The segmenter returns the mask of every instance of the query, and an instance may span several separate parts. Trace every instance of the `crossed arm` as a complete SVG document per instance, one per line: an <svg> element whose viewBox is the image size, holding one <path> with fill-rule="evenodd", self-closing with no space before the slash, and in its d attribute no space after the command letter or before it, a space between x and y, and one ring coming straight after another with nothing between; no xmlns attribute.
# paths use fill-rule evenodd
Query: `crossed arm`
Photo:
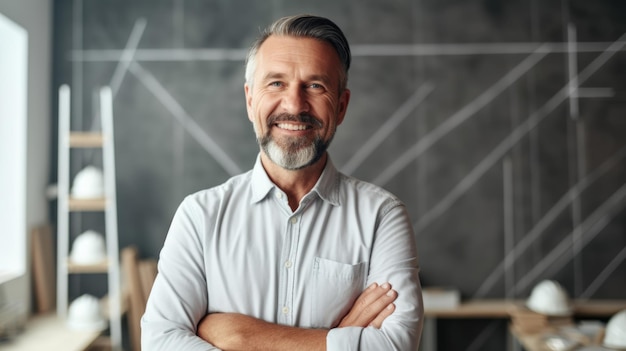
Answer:
<svg viewBox="0 0 626 351"><path fill-rule="evenodd" d="M323 329L309 329L286 326L271 323L241 314L231 313L213 313L204 317L198 326L197 333L202 339L225 351L250 350L254 351L259 350L326 350L326 337L329 330ZM395 309L393 302L396 298L397 294L388 283L380 285L373 283L359 297L350 310L337 327L364 327L371 326L380 328L385 318L392 314Z"/></svg>

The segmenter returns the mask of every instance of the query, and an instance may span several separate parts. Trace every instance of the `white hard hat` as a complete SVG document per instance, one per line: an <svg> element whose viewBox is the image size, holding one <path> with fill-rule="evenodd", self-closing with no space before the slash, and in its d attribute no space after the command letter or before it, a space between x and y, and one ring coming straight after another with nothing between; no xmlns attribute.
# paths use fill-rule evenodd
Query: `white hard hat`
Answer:
<svg viewBox="0 0 626 351"><path fill-rule="evenodd" d="M70 328L80 330L103 330L106 326L106 322L102 316L100 308L100 301L95 297L88 294L84 294L73 301L70 305L68 315L68 324Z"/></svg>
<svg viewBox="0 0 626 351"><path fill-rule="evenodd" d="M87 265L100 263L106 259L106 251L104 238L101 234L93 230L88 230L77 236L73 243L70 258L73 263Z"/></svg>
<svg viewBox="0 0 626 351"><path fill-rule="evenodd" d="M603 342L604 346L611 348L622 349L626 349L626 310L622 310L614 315L608 322L605 330L605 334Z"/></svg>
<svg viewBox="0 0 626 351"><path fill-rule="evenodd" d="M527 301L527 307L535 312L547 315L556 316L566 316L571 314L572 310L567 292L565 290L558 282L551 280L543 280L534 287L528 300Z"/></svg>
<svg viewBox="0 0 626 351"><path fill-rule="evenodd" d="M101 170L93 166L88 166L83 169L75 176L71 192L73 197L82 199L95 198L99 198L104 196L104 190L103 175Z"/></svg>

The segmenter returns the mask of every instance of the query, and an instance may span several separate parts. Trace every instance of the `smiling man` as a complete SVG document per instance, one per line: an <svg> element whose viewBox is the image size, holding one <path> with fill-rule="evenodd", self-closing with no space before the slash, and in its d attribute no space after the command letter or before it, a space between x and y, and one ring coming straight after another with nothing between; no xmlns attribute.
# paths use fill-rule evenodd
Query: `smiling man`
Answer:
<svg viewBox="0 0 626 351"><path fill-rule="evenodd" d="M423 313L414 233L405 206L395 196L376 186L339 173L328 156L327 149L345 116L350 98L347 82L351 58L348 44L341 30L330 19L301 15L280 19L268 28L252 46L247 58L245 92L248 117L253 125L261 149L253 170L230 179L222 185L190 195L181 204L173 220L159 260L159 269L142 322L142 349L151 350L416 350L420 337Z"/></svg>

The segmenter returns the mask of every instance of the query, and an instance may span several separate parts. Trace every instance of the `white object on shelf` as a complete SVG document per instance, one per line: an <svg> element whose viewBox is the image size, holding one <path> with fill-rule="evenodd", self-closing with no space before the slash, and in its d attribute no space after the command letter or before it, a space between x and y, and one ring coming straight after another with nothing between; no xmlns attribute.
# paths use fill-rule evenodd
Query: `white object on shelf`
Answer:
<svg viewBox="0 0 626 351"><path fill-rule="evenodd" d="M626 310L622 310L611 317L609 321L606 326L605 334L603 342L603 345L610 348L622 349L626 349Z"/></svg>
<svg viewBox="0 0 626 351"><path fill-rule="evenodd" d="M104 237L99 233L93 230L87 230L78 236L74 241L70 257L71 261L76 264L87 265L97 264L106 260L106 250Z"/></svg>
<svg viewBox="0 0 626 351"><path fill-rule="evenodd" d="M94 166L88 166L84 168L75 176L71 193L74 198L83 199L87 199L100 198L104 196L104 182L102 170Z"/></svg>
<svg viewBox="0 0 626 351"><path fill-rule="evenodd" d="M70 328L75 330L94 331L106 329L106 322L102 316L102 313L100 307L100 301L95 297L88 294L84 294L76 299L70 304L67 323Z"/></svg>
<svg viewBox="0 0 626 351"><path fill-rule="evenodd" d="M458 290L451 288L441 288L432 287L428 288L424 288L422 292L423 301L424 309L430 310L437 309L453 309L459 306L460 302L460 293Z"/></svg>
<svg viewBox="0 0 626 351"><path fill-rule="evenodd" d="M572 311L569 296L563 287L557 282L553 280L543 280L534 287L527 301L527 307L531 310L538 313L551 316L566 316L571 315Z"/></svg>

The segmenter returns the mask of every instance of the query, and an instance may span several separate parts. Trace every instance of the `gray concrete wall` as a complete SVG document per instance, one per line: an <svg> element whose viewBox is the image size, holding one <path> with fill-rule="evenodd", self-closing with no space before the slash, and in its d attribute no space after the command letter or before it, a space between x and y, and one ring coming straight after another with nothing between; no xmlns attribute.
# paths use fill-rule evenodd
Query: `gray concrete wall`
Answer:
<svg viewBox="0 0 626 351"><path fill-rule="evenodd" d="M174 210L186 194L221 183L232 175L251 168L258 150L245 111L243 91L243 55L260 28L282 15L307 12L330 17L344 29L355 53L349 84L353 94L346 119L329 150L337 166L346 172L389 189L404 199L415 222L424 286L456 286L464 297L525 298L535 283L547 278L560 281L574 298L625 298L626 285L626 184L626 80L622 79L626 63L622 37L626 31L626 6L616 1L469 0L319 1L248 1L162 0L128 1L60 0L55 2L55 87L67 82L73 89L74 128L89 129L93 122L93 93L100 85L114 85L120 246L138 245L143 256L157 257ZM473 321L447 321L438 328L442 350L503 350L505 322ZM97 219L74 220L75 233L97 225ZM99 160L96 154L75 158L76 168ZM125 53L132 57L131 63L121 60Z"/></svg>

